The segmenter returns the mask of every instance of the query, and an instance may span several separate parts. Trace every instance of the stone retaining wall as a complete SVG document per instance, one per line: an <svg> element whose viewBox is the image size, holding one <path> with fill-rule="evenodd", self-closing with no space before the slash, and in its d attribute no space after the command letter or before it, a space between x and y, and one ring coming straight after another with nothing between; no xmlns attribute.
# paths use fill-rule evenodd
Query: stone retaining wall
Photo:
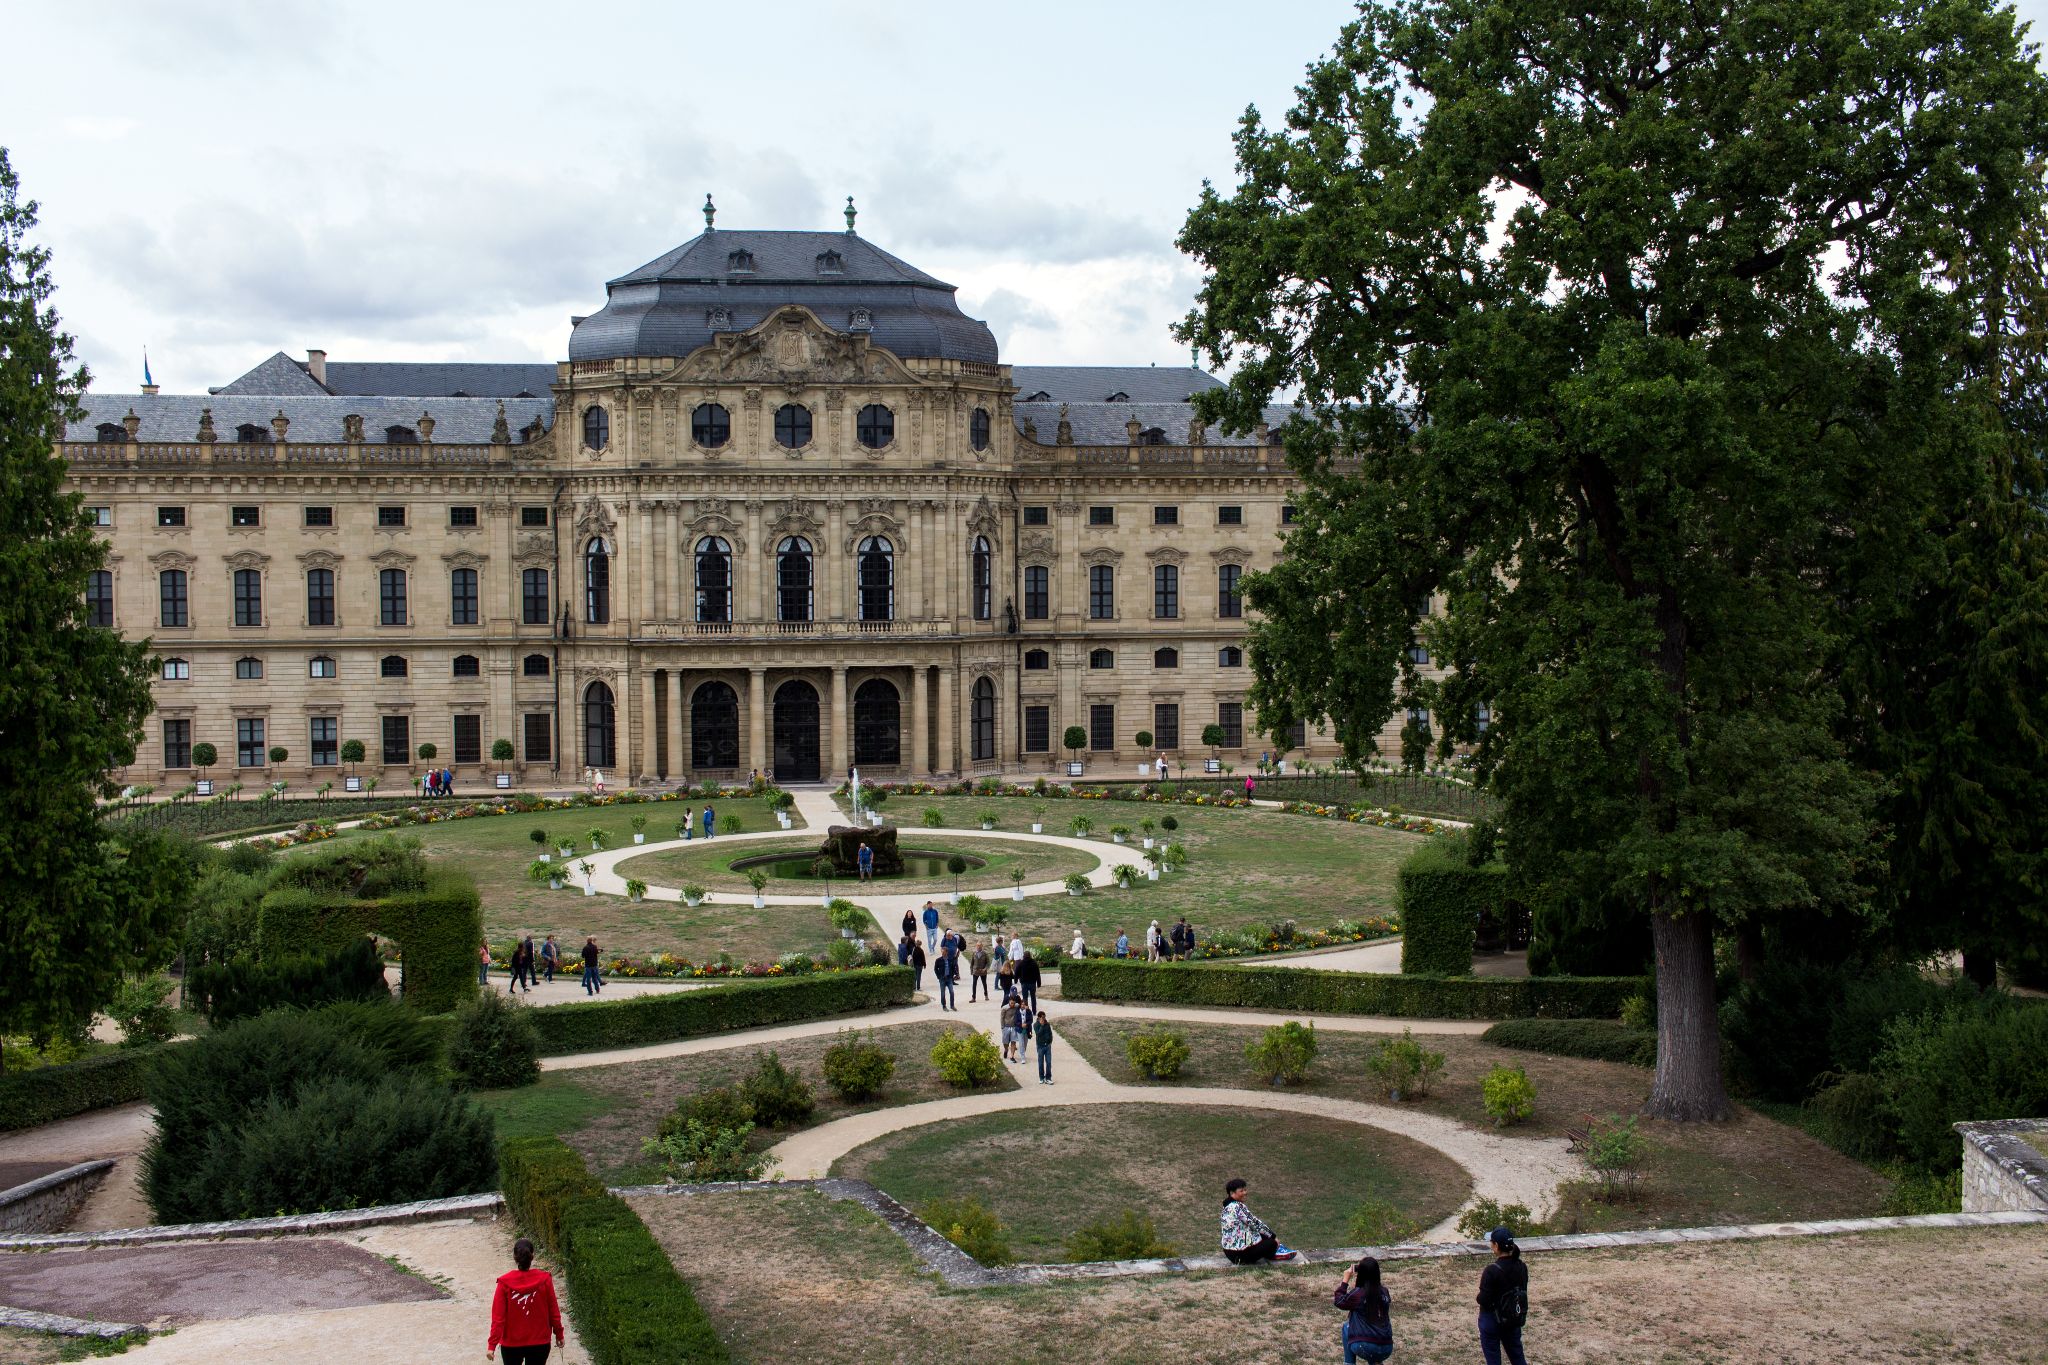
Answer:
<svg viewBox="0 0 2048 1365"><path fill-rule="evenodd" d="M111 1158L81 1163L0 1192L0 1234L50 1233L60 1231L116 1164Z"/></svg>
<svg viewBox="0 0 2048 1365"><path fill-rule="evenodd" d="M2048 1154L2028 1140L2029 1136L2048 1139L2048 1119L2010 1119L1954 1124L1963 1141L1962 1208L1967 1212L2016 1211L2048 1214Z"/></svg>

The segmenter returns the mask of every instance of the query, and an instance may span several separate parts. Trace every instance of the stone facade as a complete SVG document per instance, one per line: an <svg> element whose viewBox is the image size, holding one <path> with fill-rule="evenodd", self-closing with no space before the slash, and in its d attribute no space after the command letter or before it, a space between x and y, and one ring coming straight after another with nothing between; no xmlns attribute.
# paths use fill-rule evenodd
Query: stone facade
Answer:
<svg viewBox="0 0 2048 1365"><path fill-rule="evenodd" d="M337 392L323 353L272 361L209 396L94 396L61 451L111 545L110 622L154 643L166 664L130 783L287 781L297 790L354 772L392 788L428 766L454 766L465 783L494 774L493 743L509 740L519 786L579 782L591 768L637 784L770 773L783 780L832 777L855 764L878 778L1063 769L1065 728L1088 730L1087 773L1128 777L1153 756L1137 732L1199 772L1207 724L1233 732L1222 759L1247 766L1274 743L1255 734L1233 576L1274 562L1296 484L1270 434L1207 432L1186 403L1128 402L1135 382L1214 385L1196 370L1037 370L946 355L897 355L875 341L882 324L787 302L685 354L578 357L555 365L550 389L492 397L490 371L531 375L534 366L444 366L400 396ZM1310 732L1292 757L1331 758L1335 746ZM190 769L190 745L216 746L210 772ZM358 769L339 761L348 740L367 750ZM1083 436L1121 429L1117 444L1075 443Z"/></svg>

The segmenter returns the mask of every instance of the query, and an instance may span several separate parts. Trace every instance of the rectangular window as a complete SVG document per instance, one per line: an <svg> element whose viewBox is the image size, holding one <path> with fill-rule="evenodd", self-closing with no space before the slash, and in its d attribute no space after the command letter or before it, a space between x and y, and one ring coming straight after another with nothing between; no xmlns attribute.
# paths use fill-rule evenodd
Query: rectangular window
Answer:
<svg viewBox="0 0 2048 1365"><path fill-rule="evenodd" d="M402 626L407 624L407 598L406 571L397 569L380 569L380 623L386 626Z"/></svg>
<svg viewBox="0 0 2048 1365"><path fill-rule="evenodd" d="M1243 605L1240 587L1242 572L1241 566L1233 564L1223 564L1218 567L1218 617L1226 619L1240 619L1243 614Z"/></svg>
<svg viewBox="0 0 2048 1365"><path fill-rule="evenodd" d="M1025 707L1023 727L1024 741L1024 751L1028 753L1050 753L1050 708L1042 705Z"/></svg>
<svg viewBox="0 0 2048 1365"><path fill-rule="evenodd" d="M330 656L313 656L309 661L309 677L316 679L332 679L338 676L336 660Z"/></svg>
<svg viewBox="0 0 2048 1365"><path fill-rule="evenodd" d="M160 666L160 679L167 681L184 681L190 678L190 661L178 658L164 658Z"/></svg>
<svg viewBox="0 0 2048 1365"><path fill-rule="evenodd" d="M1096 704L1089 707L1089 729L1091 750L1104 752L1113 751L1115 747L1115 707L1111 704Z"/></svg>
<svg viewBox="0 0 2048 1365"><path fill-rule="evenodd" d="M264 766L267 760L265 749L265 720L258 718L237 719L237 767L252 768Z"/></svg>
<svg viewBox="0 0 2048 1365"><path fill-rule="evenodd" d="M160 626L170 628L181 628L190 625L187 576L184 570L165 570L160 573Z"/></svg>
<svg viewBox="0 0 2048 1365"><path fill-rule="evenodd" d="M111 571L97 570L90 573L86 597L86 616L88 625L111 628L114 624L113 576Z"/></svg>
<svg viewBox="0 0 2048 1365"><path fill-rule="evenodd" d="M552 762L552 716L548 713L527 713L523 717L524 761L529 764L548 763Z"/></svg>
<svg viewBox="0 0 2048 1365"><path fill-rule="evenodd" d="M96 527L111 527L113 523L111 507L107 506L93 506L86 509L90 524Z"/></svg>
<svg viewBox="0 0 2048 1365"><path fill-rule="evenodd" d="M404 527L406 523L406 510L404 506L385 505L377 507L377 526L382 527Z"/></svg>
<svg viewBox="0 0 2048 1365"><path fill-rule="evenodd" d="M1427 665L1430 661L1430 653L1426 646L1418 643L1409 647L1408 656L1410 662L1417 665Z"/></svg>
<svg viewBox="0 0 2048 1365"><path fill-rule="evenodd" d="M1243 708L1240 702L1219 702L1217 709L1217 722L1224 734L1223 747L1238 748L1243 746Z"/></svg>
<svg viewBox="0 0 2048 1365"><path fill-rule="evenodd" d="M159 527L182 527L186 525L186 509L182 506L159 506L157 510L157 523Z"/></svg>
<svg viewBox="0 0 2048 1365"><path fill-rule="evenodd" d="M336 622L335 589L335 573L329 569L312 569L307 571L307 625L312 626L333 626Z"/></svg>
<svg viewBox="0 0 2048 1365"><path fill-rule="evenodd" d="M244 569L233 571L233 600L234 624L239 627L259 627L263 624L262 613L261 570Z"/></svg>
<svg viewBox="0 0 2048 1365"><path fill-rule="evenodd" d="M478 621L478 573L475 569L460 568L451 571L451 623L455 625L476 625Z"/></svg>
<svg viewBox="0 0 2048 1365"><path fill-rule="evenodd" d="M253 657L244 657L236 660L235 667L235 677L239 680L261 680L264 676L263 660Z"/></svg>
<svg viewBox="0 0 2048 1365"><path fill-rule="evenodd" d="M309 528L330 527L334 525L333 507L326 505L310 505L303 508L303 525Z"/></svg>
<svg viewBox="0 0 2048 1365"><path fill-rule="evenodd" d="M479 525L478 508L473 506L450 506L449 511L449 525L453 528L473 528Z"/></svg>
<svg viewBox="0 0 2048 1365"><path fill-rule="evenodd" d="M260 527L260 510L257 506L237 505L231 507L230 525L234 527Z"/></svg>
<svg viewBox="0 0 2048 1365"><path fill-rule="evenodd" d="M1049 568L1042 566L1027 566L1024 571L1025 619L1030 620L1044 620L1049 618Z"/></svg>
<svg viewBox="0 0 2048 1365"><path fill-rule="evenodd" d="M453 718L453 733L454 763L459 764L476 764L482 762L481 733L481 716L474 714L455 714Z"/></svg>
<svg viewBox="0 0 2048 1365"><path fill-rule="evenodd" d="M311 767L334 766L338 763L338 717L312 717L309 721Z"/></svg>
<svg viewBox="0 0 2048 1365"><path fill-rule="evenodd" d="M1294 525L1296 521L1297 511L1296 507L1292 505L1282 505L1280 520L1282 526Z"/></svg>
<svg viewBox="0 0 2048 1365"><path fill-rule="evenodd" d="M1243 509L1241 505L1224 505L1217 508L1217 525L1222 526L1243 526Z"/></svg>
<svg viewBox="0 0 2048 1365"><path fill-rule="evenodd" d="M528 625L548 625L550 618L549 570L540 568L529 568L522 571L522 622Z"/></svg>
<svg viewBox="0 0 2048 1365"><path fill-rule="evenodd" d="M1155 586L1155 619L1174 619L1178 617L1178 567L1170 565L1157 565L1154 570Z"/></svg>
<svg viewBox="0 0 2048 1365"><path fill-rule="evenodd" d="M1098 620L1114 620L1114 567L1107 565L1095 565L1089 569L1090 597L1090 618Z"/></svg>
<svg viewBox="0 0 2048 1365"><path fill-rule="evenodd" d="M382 760L386 766L404 766L410 762L409 717L402 715L386 715L381 718Z"/></svg>
<svg viewBox="0 0 2048 1365"><path fill-rule="evenodd" d="M191 766L191 721L184 719L165 719L163 723L163 763L166 768L186 768Z"/></svg>
<svg viewBox="0 0 2048 1365"><path fill-rule="evenodd" d="M1164 751L1175 751L1180 748L1179 707L1177 703L1156 703L1154 707L1154 720L1153 727L1155 748Z"/></svg>
<svg viewBox="0 0 2048 1365"><path fill-rule="evenodd" d="M544 506L522 506L521 511L521 527L546 527L549 523L549 507Z"/></svg>
<svg viewBox="0 0 2048 1365"><path fill-rule="evenodd" d="M1305 720L1295 720L1289 728L1288 737L1290 748L1295 749L1305 749L1307 742L1307 726Z"/></svg>
<svg viewBox="0 0 2048 1365"><path fill-rule="evenodd" d="M1179 524L1178 506L1153 506L1153 525L1158 526L1175 526Z"/></svg>
<svg viewBox="0 0 2048 1365"><path fill-rule="evenodd" d="M1115 522L1115 510L1113 505L1091 505L1088 510L1088 525L1093 526L1113 526Z"/></svg>
<svg viewBox="0 0 2048 1365"><path fill-rule="evenodd" d="M1049 524L1048 508L1044 506L1024 506L1022 513L1022 523L1027 526L1044 526Z"/></svg>

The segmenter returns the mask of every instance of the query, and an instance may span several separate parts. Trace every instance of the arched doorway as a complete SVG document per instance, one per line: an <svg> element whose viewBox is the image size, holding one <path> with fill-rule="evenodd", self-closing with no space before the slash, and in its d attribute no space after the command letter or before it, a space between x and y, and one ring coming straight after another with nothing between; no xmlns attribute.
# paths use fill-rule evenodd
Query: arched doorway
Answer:
<svg viewBox="0 0 2048 1365"><path fill-rule="evenodd" d="M604 682L592 682L586 691L584 702L585 743L584 748L585 764L600 769L616 766L616 739L614 697L611 689Z"/></svg>
<svg viewBox="0 0 2048 1365"><path fill-rule="evenodd" d="M773 778L778 782L820 780L819 714L820 706L817 692L809 683L791 679L777 688L773 703Z"/></svg>
<svg viewBox="0 0 2048 1365"><path fill-rule="evenodd" d="M974 682L971 695L970 736L972 761L990 761L995 757L996 739L996 695L994 683L985 676Z"/></svg>
<svg viewBox="0 0 2048 1365"><path fill-rule="evenodd" d="M739 761L739 713L737 696L733 688L723 682L714 681L701 684L693 695L691 703L691 767L698 770L736 769Z"/></svg>
<svg viewBox="0 0 2048 1365"><path fill-rule="evenodd" d="M853 700L853 760L856 766L898 764L901 760L901 715L900 696L895 686L882 678L870 678L856 689Z"/></svg>

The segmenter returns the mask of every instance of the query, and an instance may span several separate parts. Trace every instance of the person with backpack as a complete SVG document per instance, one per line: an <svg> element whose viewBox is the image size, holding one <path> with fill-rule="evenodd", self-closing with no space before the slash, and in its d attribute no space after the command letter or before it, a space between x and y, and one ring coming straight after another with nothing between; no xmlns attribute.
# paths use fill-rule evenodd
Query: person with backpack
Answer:
<svg viewBox="0 0 2048 1365"><path fill-rule="evenodd" d="M486 1351L487 1358L501 1348L504 1365L544 1365L550 1353L549 1336L557 1347L565 1345L565 1327L551 1274L532 1269L535 1249L532 1241L522 1236L512 1245L516 1269L498 1277L493 1295L490 1331Z"/></svg>
<svg viewBox="0 0 2048 1365"><path fill-rule="evenodd" d="M1357 1362L1384 1362L1392 1355L1393 1345L1390 1312L1390 1296L1381 1283L1381 1269L1375 1257L1365 1256L1345 1272L1335 1293L1333 1306L1348 1313L1341 1335L1345 1365L1353 1365Z"/></svg>
<svg viewBox="0 0 2048 1365"><path fill-rule="evenodd" d="M1297 1253L1281 1244L1270 1228L1250 1210L1246 1201L1248 1186L1243 1178L1234 1178L1226 1183L1226 1197L1221 1210L1221 1246L1228 1260L1237 1265L1252 1265L1262 1260L1291 1261Z"/></svg>
<svg viewBox="0 0 2048 1365"><path fill-rule="evenodd" d="M1482 1273L1477 1296L1478 1309L1477 1322L1480 1346L1487 1365L1502 1365L1503 1354L1511 1365L1526 1365L1521 1336L1528 1317L1528 1273L1511 1228L1498 1226L1487 1235L1495 1258Z"/></svg>

